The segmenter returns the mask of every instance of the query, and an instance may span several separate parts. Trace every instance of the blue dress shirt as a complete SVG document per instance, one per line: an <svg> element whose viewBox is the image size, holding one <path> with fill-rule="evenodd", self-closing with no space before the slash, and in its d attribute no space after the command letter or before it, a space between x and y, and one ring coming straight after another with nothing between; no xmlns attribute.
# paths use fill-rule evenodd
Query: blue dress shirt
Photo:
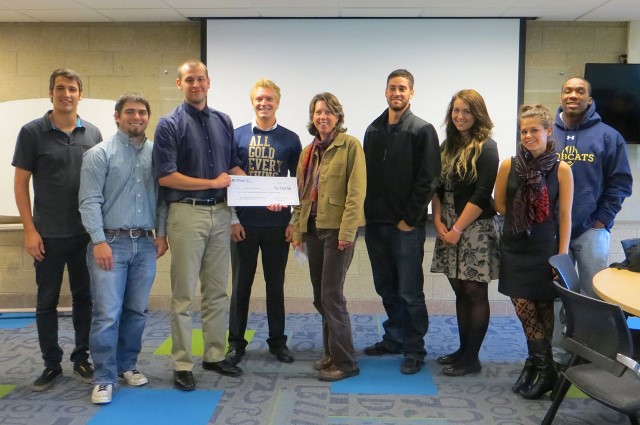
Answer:
<svg viewBox="0 0 640 425"><path fill-rule="evenodd" d="M222 172L227 172L240 164L233 141L234 130L231 120L227 115L206 106L202 111L185 102L160 119L155 134L155 141L153 153L155 177L160 178L177 172L190 177L208 179L216 179ZM167 201L171 202L186 198L206 199L224 197L227 189L217 189L186 191L168 188L163 188L162 196Z"/></svg>
<svg viewBox="0 0 640 425"><path fill-rule="evenodd" d="M152 157L153 143L146 139L140 144L132 143L124 132L119 130L112 138L97 145L84 154L81 170L79 196L80 211L83 224L94 243L106 240L104 229L156 229L157 236L166 236L167 206L163 203L157 206L158 186L152 171Z"/></svg>

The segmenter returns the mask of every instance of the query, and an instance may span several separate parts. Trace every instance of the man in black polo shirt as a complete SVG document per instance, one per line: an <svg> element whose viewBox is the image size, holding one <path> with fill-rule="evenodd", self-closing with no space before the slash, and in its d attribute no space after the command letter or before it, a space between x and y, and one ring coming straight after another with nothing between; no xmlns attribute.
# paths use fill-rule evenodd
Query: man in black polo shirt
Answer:
<svg viewBox="0 0 640 425"><path fill-rule="evenodd" d="M202 296L201 315L204 343L203 368L228 376L236 376L242 373L241 369L225 360L224 353L226 345L225 331L226 327L227 293L231 212L225 201L226 189L230 184L230 174L244 175L233 144L234 129L230 117L207 106L207 94L210 87L210 80L206 66L201 61L191 60L182 64L178 69L177 87L184 93L184 102L160 120L155 135L153 154L155 176L164 190L163 200L170 202L167 232L172 253L171 268L172 301L171 305L172 331L172 357L175 387L185 391L194 390L196 385L192 372L194 362L191 353L192 319L192 307L196 286L200 279Z"/></svg>
<svg viewBox="0 0 640 425"><path fill-rule="evenodd" d="M77 106L82 97L82 83L78 74L68 69L57 69L51 74L49 92L53 108L42 117L27 124L22 128L18 136L12 164L15 168L14 188L17 207L23 223L25 236L25 249L34 259L37 289L36 321L40 348L46 369L32 385L32 391L45 391L53 386L56 378L62 374L61 364L63 352L58 343L58 323L57 308L65 265L67 268L72 298L72 316L75 333L75 348L71 355L75 373L79 374L84 383L91 383L93 375L92 365L88 362L89 334L92 307L89 285L90 280L86 260L86 249L90 239L82 224L78 208L79 179L83 153L102 140L101 132L87 121L81 120L77 113ZM29 187L32 176L33 180L34 201L32 214Z"/></svg>

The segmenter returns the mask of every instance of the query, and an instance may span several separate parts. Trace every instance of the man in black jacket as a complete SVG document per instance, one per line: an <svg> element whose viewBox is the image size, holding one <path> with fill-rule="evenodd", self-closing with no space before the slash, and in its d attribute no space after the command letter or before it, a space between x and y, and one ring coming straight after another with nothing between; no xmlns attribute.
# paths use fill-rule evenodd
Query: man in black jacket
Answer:
<svg viewBox="0 0 640 425"><path fill-rule="evenodd" d="M383 340L365 348L366 355L405 354L400 373L415 374L421 369L426 354L424 337L428 329L428 317L423 289L424 281L422 266L426 230L427 208L438 184L441 167L438 137L432 125L412 114L410 107L414 82L413 76L408 70L400 69L388 75L385 95L389 107L367 128L363 144L368 172L365 206L366 228L365 240L372 267L375 290L381 296L388 318L383 324L385 332Z"/></svg>

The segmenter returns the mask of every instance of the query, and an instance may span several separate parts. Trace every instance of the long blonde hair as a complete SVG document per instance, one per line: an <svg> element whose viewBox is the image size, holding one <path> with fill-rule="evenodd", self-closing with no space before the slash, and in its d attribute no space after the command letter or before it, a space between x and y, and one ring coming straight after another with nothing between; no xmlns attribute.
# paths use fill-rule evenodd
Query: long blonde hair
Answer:
<svg viewBox="0 0 640 425"><path fill-rule="evenodd" d="M493 124L490 118L483 98L478 92L472 89L465 89L454 94L448 107L444 122L446 127L446 140L441 154L442 170L440 178L444 179L454 173L458 175L462 180L473 181L477 179L477 171L476 162L481 153L481 148L486 139L490 137ZM468 104L470 111L474 118L474 123L469 131L470 137L466 138L457 129L452 120L453 105L457 98Z"/></svg>

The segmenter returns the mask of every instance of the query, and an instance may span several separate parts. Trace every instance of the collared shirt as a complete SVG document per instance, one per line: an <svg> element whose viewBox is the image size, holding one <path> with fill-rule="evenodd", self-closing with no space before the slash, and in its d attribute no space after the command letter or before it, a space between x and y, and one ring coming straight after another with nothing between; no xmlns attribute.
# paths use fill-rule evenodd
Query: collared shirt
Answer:
<svg viewBox="0 0 640 425"><path fill-rule="evenodd" d="M160 178L177 172L190 177L208 179L214 179L222 173L227 172L240 164L238 159L233 141L233 126L231 120L226 114L208 107L201 111L185 102L161 119L156 129L153 153L155 178ZM226 189L216 189L187 191L168 188L163 188L163 198L168 201L176 201L186 197L201 199L221 197L226 194Z"/></svg>
<svg viewBox="0 0 640 425"><path fill-rule="evenodd" d="M33 189L33 220L37 230L43 238L54 238L73 237L85 234L78 208L78 194L82 157L84 153L102 140L102 136L97 127L79 117L76 126L70 134L56 128L50 120L51 109L42 117L28 123L20 130L17 140L12 165L32 173Z"/></svg>
<svg viewBox="0 0 640 425"><path fill-rule="evenodd" d="M152 171L152 142L146 139L141 143L133 143L125 133L119 130L113 137L89 150L84 156L81 172L81 179L79 195L80 211L83 223L93 242L100 242L106 239L103 229L143 229L148 230L157 229L157 235L166 236L167 206L163 203L156 209L158 186Z"/></svg>
<svg viewBox="0 0 640 425"><path fill-rule="evenodd" d="M251 123L251 127L253 132L255 133L259 131L269 132L275 130L278 126L277 120L274 124L274 125L267 129L266 130L261 128L257 123L255 116Z"/></svg>

